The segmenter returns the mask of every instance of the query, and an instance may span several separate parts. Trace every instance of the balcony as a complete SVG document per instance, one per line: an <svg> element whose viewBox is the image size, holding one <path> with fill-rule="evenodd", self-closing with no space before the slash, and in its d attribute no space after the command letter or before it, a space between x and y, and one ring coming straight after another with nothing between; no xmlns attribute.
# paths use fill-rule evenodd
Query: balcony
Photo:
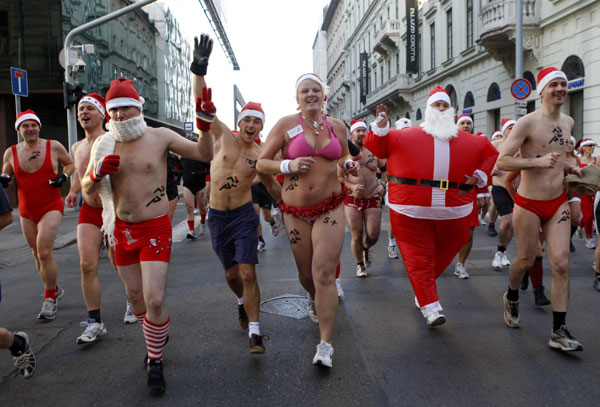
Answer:
<svg viewBox="0 0 600 407"><path fill-rule="evenodd" d="M516 32L516 19L517 13L516 0L491 0L488 4L483 7L480 12L480 25L481 29L478 43L484 47L491 55L495 59L502 62L509 72L514 72L514 39ZM537 38L539 31L540 17L536 13L536 0L523 0L523 8L522 12L523 18L524 47L529 51L534 51L533 49L539 42Z"/></svg>
<svg viewBox="0 0 600 407"><path fill-rule="evenodd" d="M401 20L387 20L380 30L376 33L375 38L375 43L373 50L383 56L387 56L387 54L394 51L398 48L398 44L395 42L400 40L401 24Z"/></svg>
<svg viewBox="0 0 600 407"><path fill-rule="evenodd" d="M408 74L398 74L387 82L367 95L367 101L366 105L368 108L373 107L380 103L385 103L391 105L389 106L399 105L405 101L402 93L408 91L410 88L411 81Z"/></svg>

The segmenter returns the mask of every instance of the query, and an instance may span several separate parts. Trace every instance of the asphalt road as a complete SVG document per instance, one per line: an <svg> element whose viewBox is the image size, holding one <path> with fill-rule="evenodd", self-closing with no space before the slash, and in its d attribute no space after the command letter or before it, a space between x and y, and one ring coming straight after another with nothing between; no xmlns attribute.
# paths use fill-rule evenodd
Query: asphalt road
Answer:
<svg viewBox="0 0 600 407"><path fill-rule="evenodd" d="M383 221L380 241L373 251L373 264L366 279L355 278L348 232L342 257L342 282L346 297L339 308L334 341L333 369L325 370L310 365L319 338L318 327L307 318L301 320L261 312L261 331L269 336L266 355L249 355L247 334L238 327L236 300L225 283L223 271L210 246L208 231L196 241L175 242L167 287L167 305L171 318L170 341L163 356L168 390L158 400L150 397L145 387L146 376L142 362L145 349L139 325L123 325L126 298L122 286L103 253L100 266L100 278L103 292L102 315L109 333L96 344L75 345L83 329L79 325L87 316L81 292L77 250L73 243L54 252L59 269L59 281L66 292L54 322L36 320L42 301L43 288L17 223L0 232L0 277L4 294L0 306L0 326L29 333L39 363L36 376L26 381L17 374L8 351L0 351L0 406L82 405L101 406L169 405L186 406L272 406L276 405L307 406L507 406L555 405L596 406L600 395L598 368L600 364L600 293L592 288L593 251L585 248L583 239L573 239L577 250L571 257L571 298L567 321L570 330L583 344L584 352L565 354L548 348L552 315L550 307L535 308L531 289L521 294L521 329L509 329L503 322L501 297L508 283L508 268L496 271L490 267L497 239L486 236L484 226L476 231L474 248L467 266L471 278L461 281L452 274L453 264L437 281L447 324L429 329L413 302L413 292L401 261L387 258L387 212ZM263 301L284 294L303 295L289 247L283 234L275 238L265 233L267 250L259 256L258 277ZM72 242L77 213L67 212L60 230L59 245ZM549 265L544 259L545 285L550 288ZM184 207L178 206L175 223L184 218ZM509 258L515 257L514 241L509 248Z"/></svg>

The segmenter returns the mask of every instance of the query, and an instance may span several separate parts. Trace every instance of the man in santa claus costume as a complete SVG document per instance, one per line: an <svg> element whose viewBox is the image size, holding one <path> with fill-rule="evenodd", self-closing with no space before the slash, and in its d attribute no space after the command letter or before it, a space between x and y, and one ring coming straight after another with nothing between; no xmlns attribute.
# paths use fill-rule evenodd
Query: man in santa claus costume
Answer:
<svg viewBox="0 0 600 407"><path fill-rule="evenodd" d="M412 285L416 295L415 301L430 327L443 324L445 320L439 300L435 281L442 273L469 237L469 223L475 197L474 186L485 187L498 154L487 138L477 136L458 129L454 121L454 111L450 106L450 98L443 88L435 87L429 96L423 125L390 132L386 106L377 105L376 115L377 119L371 126L371 131L364 140L364 145L378 157L387 159L390 213L392 226Z"/></svg>

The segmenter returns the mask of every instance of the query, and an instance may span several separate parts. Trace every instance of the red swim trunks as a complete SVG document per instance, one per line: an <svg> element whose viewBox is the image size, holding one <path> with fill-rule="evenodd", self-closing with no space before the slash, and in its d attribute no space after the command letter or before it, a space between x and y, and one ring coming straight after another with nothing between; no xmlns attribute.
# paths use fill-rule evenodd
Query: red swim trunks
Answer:
<svg viewBox="0 0 600 407"><path fill-rule="evenodd" d="M560 206L567 201L566 189L561 195L554 199L545 201L543 200L536 200L525 198L516 193L514 198L515 204L521 207L538 215L542 223L548 222L554 215Z"/></svg>
<svg viewBox="0 0 600 407"><path fill-rule="evenodd" d="M138 263L142 261L160 261L168 263L170 259L172 228L171 223L167 214L150 220L134 223L126 222L117 218L115 224L115 229L114 233L115 241L115 261L117 266L125 266Z"/></svg>
<svg viewBox="0 0 600 407"><path fill-rule="evenodd" d="M351 207L359 211L374 208L381 209L381 198L376 195L369 199L358 199L352 196L347 195L344 200L344 206Z"/></svg>
<svg viewBox="0 0 600 407"><path fill-rule="evenodd" d="M94 208L83 202L79 213L78 224L91 224L101 228L103 224L102 213L102 207L98 208Z"/></svg>

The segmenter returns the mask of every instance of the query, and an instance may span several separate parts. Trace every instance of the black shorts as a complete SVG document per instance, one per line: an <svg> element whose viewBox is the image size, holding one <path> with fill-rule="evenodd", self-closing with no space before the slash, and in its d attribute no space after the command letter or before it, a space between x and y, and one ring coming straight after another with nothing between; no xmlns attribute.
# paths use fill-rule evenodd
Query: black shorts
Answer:
<svg viewBox="0 0 600 407"><path fill-rule="evenodd" d="M168 178L167 179L167 187L166 189L168 200L171 201L177 198L179 194L178 189L176 183Z"/></svg>
<svg viewBox="0 0 600 407"><path fill-rule="evenodd" d="M257 184L253 184L251 187L252 199L253 204L258 204L262 208L269 209L273 206L274 200L270 195L267 190L265 186L261 181Z"/></svg>
<svg viewBox="0 0 600 407"><path fill-rule="evenodd" d="M0 188L0 215L7 213L12 212L13 209L11 205L7 195L3 187L1 185Z"/></svg>
<svg viewBox="0 0 600 407"><path fill-rule="evenodd" d="M192 193L194 195L201 190L206 186L206 178L205 174L194 173L194 172L190 173L186 172L183 176L183 186L189 189Z"/></svg>
<svg viewBox="0 0 600 407"><path fill-rule="evenodd" d="M507 190L503 187L494 185L493 184L491 192L494 202L494 204L500 216L504 216L513 213L514 202Z"/></svg>

